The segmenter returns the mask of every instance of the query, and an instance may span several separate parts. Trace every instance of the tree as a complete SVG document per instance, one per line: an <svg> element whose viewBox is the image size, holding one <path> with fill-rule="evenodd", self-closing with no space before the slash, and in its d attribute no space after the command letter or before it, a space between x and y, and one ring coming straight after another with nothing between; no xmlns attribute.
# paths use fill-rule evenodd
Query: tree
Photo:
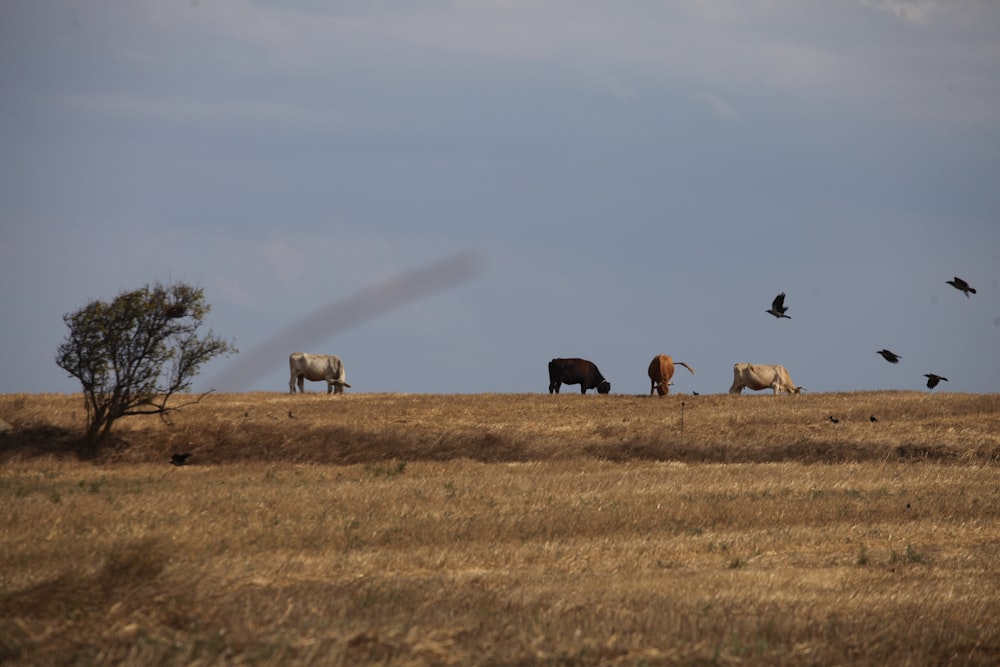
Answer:
<svg viewBox="0 0 1000 667"><path fill-rule="evenodd" d="M178 405L167 406L168 401L174 394L188 390L201 365L219 355L227 356L238 351L231 343L213 335L211 331L201 339L196 332L211 307L204 302L203 290L179 283L166 286L158 283L132 291L120 293L112 302L95 301L62 318L70 330L56 357L56 364L81 382L87 410L87 440L96 447L107 436L114 422L121 417L144 414L157 414L166 419L169 413L201 400L208 392Z"/></svg>

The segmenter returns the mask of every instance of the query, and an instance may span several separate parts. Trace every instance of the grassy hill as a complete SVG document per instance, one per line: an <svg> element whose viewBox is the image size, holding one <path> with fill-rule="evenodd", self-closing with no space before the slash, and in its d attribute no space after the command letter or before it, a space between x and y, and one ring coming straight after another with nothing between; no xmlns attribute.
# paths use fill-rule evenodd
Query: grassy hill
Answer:
<svg viewBox="0 0 1000 667"><path fill-rule="evenodd" d="M192 451L192 462L278 461L344 464L377 462L389 459L442 461L465 458L486 462L563 460L579 458L698 462L830 462L926 459L988 462L1000 459L1000 395L934 394L919 392L860 392L776 397L769 394L649 397L614 395L483 394L475 395L386 394L298 395L263 393L213 395L175 414L169 424L156 417L129 417L116 422L113 446L99 456L101 461L160 462L173 451ZM76 451L84 420L83 401L76 395L0 395L0 417L16 427L3 441L3 458Z"/></svg>
<svg viewBox="0 0 1000 667"><path fill-rule="evenodd" d="M77 395L0 395L0 417L14 429L0 438L0 661L7 664L486 665L944 664L993 665L1000 662L1000 466L1000 407L997 396L879 392L790 397L509 395L219 395L178 413L170 426L155 418L123 419L113 444L94 457L79 448L83 405ZM192 451L191 465L172 467L166 459L175 451Z"/></svg>

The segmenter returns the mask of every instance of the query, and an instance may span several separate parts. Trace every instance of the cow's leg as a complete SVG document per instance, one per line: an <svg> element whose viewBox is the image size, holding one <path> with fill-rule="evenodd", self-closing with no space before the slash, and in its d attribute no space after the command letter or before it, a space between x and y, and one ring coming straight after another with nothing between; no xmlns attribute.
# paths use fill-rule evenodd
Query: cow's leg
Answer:
<svg viewBox="0 0 1000 667"><path fill-rule="evenodd" d="M559 393L560 383L556 382L550 382L549 388L549 392L550 394L554 393L557 394Z"/></svg>
<svg viewBox="0 0 1000 667"><path fill-rule="evenodd" d="M587 385L585 383L581 382L581 394L586 394L587 389Z"/></svg>
<svg viewBox="0 0 1000 667"><path fill-rule="evenodd" d="M304 390L304 376L300 374L299 376L298 374L297 381L298 389L300 393L305 393Z"/></svg>
<svg viewBox="0 0 1000 667"><path fill-rule="evenodd" d="M332 381L327 380L328 388L328 395L332 394L334 385L335 383Z"/></svg>
<svg viewBox="0 0 1000 667"><path fill-rule="evenodd" d="M344 388L343 384L339 383L335 383L334 388L334 394L341 394L344 392Z"/></svg>
<svg viewBox="0 0 1000 667"><path fill-rule="evenodd" d="M294 374L290 377L289 384L289 389L290 393L295 394L295 385L296 377Z"/></svg>

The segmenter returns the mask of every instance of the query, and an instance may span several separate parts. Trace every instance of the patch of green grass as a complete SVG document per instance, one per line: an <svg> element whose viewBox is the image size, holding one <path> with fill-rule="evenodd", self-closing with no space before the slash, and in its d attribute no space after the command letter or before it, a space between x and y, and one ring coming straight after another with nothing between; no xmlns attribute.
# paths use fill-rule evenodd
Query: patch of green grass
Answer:
<svg viewBox="0 0 1000 667"><path fill-rule="evenodd" d="M911 544L907 544L906 548L902 554L893 549L890 554L890 564L928 564L931 558L925 554L920 552Z"/></svg>
<svg viewBox="0 0 1000 667"><path fill-rule="evenodd" d="M870 558L866 547L862 545L859 551L855 562L857 566L867 566L870 562Z"/></svg>
<svg viewBox="0 0 1000 667"><path fill-rule="evenodd" d="M379 464L369 464L365 466L365 471L374 477L393 477L403 474L407 464L405 460L393 463Z"/></svg>

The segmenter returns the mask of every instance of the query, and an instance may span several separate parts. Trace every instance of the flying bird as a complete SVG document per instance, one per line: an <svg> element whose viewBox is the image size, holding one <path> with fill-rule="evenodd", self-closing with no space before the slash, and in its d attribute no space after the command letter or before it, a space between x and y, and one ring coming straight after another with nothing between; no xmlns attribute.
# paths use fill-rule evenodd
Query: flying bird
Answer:
<svg viewBox="0 0 1000 667"><path fill-rule="evenodd" d="M784 314L789 309L784 306L785 293L783 292L774 298L770 309L765 311L777 318L785 318L790 319L790 316Z"/></svg>
<svg viewBox="0 0 1000 667"><path fill-rule="evenodd" d="M170 464L177 466L181 466L186 465L187 459L192 455L189 453L174 453L170 458Z"/></svg>
<svg viewBox="0 0 1000 667"><path fill-rule="evenodd" d="M966 296L968 298L970 294L976 294L976 289L972 288L966 281L956 276L951 280L946 282L958 290L963 292Z"/></svg>
<svg viewBox="0 0 1000 667"><path fill-rule="evenodd" d="M930 390L937 386L940 381L948 382L948 379L942 376L933 373L929 373L924 376L928 378L926 385Z"/></svg>
<svg viewBox="0 0 1000 667"><path fill-rule="evenodd" d="M901 358L900 356L887 349L882 349L876 352L879 354L887 361L894 364L898 363Z"/></svg>

